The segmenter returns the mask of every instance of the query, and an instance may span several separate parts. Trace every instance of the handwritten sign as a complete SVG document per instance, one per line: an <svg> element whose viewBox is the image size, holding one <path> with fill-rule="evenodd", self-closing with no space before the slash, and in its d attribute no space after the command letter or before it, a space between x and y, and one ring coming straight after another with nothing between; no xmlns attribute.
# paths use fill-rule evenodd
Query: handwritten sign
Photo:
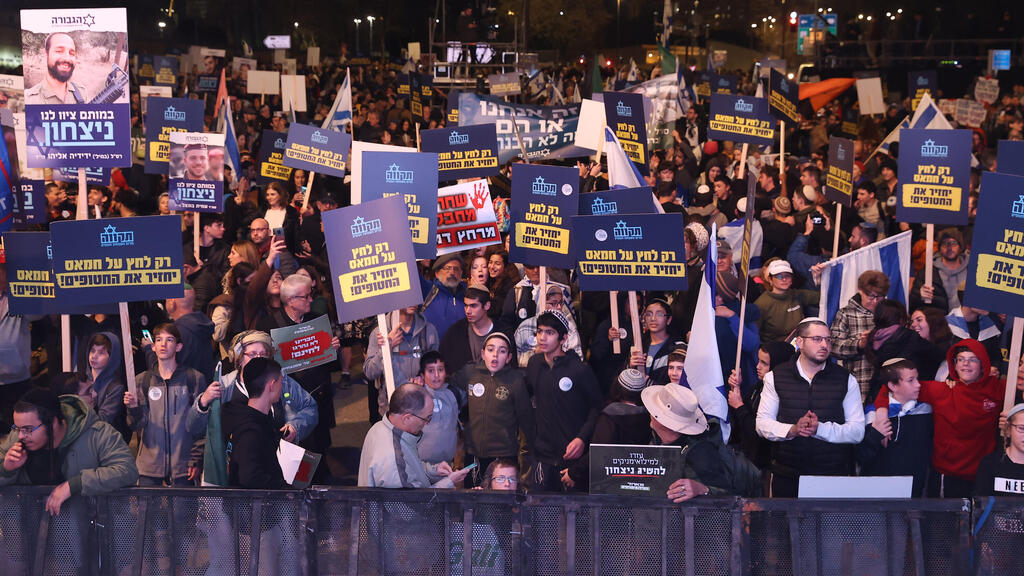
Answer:
<svg viewBox="0 0 1024 576"><path fill-rule="evenodd" d="M975 99L987 105L991 105L995 103L998 98L1000 89L998 79L992 78L981 78L979 77L975 83L974 94Z"/></svg>
<svg viewBox="0 0 1024 576"><path fill-rule="evenodd" d="M983 192L979 198L963 304L997 313L1019 314L1024 307L1024 191L1024 177L1000 173L984 172L981 184Z"/></svg>
<svg viewBox="0 0 1024 576"><path fill-rule="evenodd" d="M736 96L725 94L713 94L711 98L709 130L709 138L717 140L728 140L755 145L771 145L774 138L774 124L768 112L768 106L765 99L748 96Z"/></svg>
<svg viewBox="0 0 1024 576"><path fill-rule="evenodd" d="M512 211L513 232L509 256L511 261L532 265L571 268L574 262L570 247L571 218L577 215L579 207L579 173L576 168L528 164L517 164L512 167Z"/></svg>
<svg viewBox="0 0 1024 576"><path fill-rule="evenodd" d="M322 129L298 123L292 123L289 128L283 160L284 166L316 172L343 178L347 167L347 159L351 145L351 136L346 133Z"/></svg>
<svg viewBox="0 0 1024 576"><path fill-rule="evenodd" d="M683 236L683 214L623 214L600 216L578 216L573 218L573 246L580 273L579 282L581 290L680 290L686 287L685 265L686 259Z"/></svg>
<svg viewBox="0 0 1024 576"><path fill-rule="evenodd" d="M501 242L493 204L490 197L489 187L485 180L478 180L438 189L437 256L468 249L497 244Z"/></svg>
<svg viewBox="0 0 1024 576"><path fill-rule="evenodd" d="M175 132L203 132L203 101L181 98L170 98L148 97L147 102L148 109L145 121L146 133L145 174L167 174L170 158L170 135Z"/></svg>
<svg viewBox="0 0 1024 576"><path fill-rule="evenodd" d="M421 131L421 151L437 153L439 165L439 179L445 181L458 179L490 176L498 173L498 161L496 128L494 124L483 124L472 126L464 126Z"/></svg>
<svg viewBox="0 0 1024 576"><path fill-rule="evenodd" d="M327 315L323 315L310 321L294 325L271 330L271 337L277 349L275 359L281 364L283 373L290 374L334 361L338 352L330 346L333 334L332 327Z"/></svg>
<svg viewBox="0 0 1024 576"><path fill-rule="evenodd" d="M900 131L899 173L900 179L896 219L905 222L961 225L966 224L970 174L971 130L916 130L906 129Z"/></svg>

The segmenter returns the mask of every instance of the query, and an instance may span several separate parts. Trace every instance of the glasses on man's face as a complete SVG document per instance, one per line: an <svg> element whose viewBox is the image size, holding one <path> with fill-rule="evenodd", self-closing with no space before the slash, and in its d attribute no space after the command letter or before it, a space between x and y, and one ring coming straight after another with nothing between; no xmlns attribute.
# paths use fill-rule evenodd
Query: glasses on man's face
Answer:
<svg viewBox="0 0 1024 576"><path fill-rule="evenodd" d="M504 485L515 485L519 482L515 476L492 476L492 483Z"/></svg>
<svg viewBox="0 0 1024 576"><path fill-rule="evenodd" d="M959 242L957 240L951 239L947 239L942 241L940 245L944 247L952 247L959 246Z"/></svg>
<svg viewBox="0 0 1024 576"><path fill-rule="evenodd" d="M455 274L460 275L461 273L461 266L454 264L443 266L440 270L447 273Z"/></svg>
<svg viewBox="0 0 1024 576"><path fill-rule="evenodd" d="M291 297L297 299L309 300L313 300L314 299L312 294L311 292L303 295L298 295Z"/></svg>
<svg viewBox="0 0 1024 576"><path fill-rule="evenodd" d="M883 300L886 296L887 295L881 294L875 294L865 293L866 299L870 301L879 301Z"/></svg>
<svg viewBox="0 0 1024 576"><path fill-rule="evenodd" d="M432 419L432 414L425 418L421 417L417 414L413 413L407 413L407 414L415 417L422 421L426 424L430 423Z"/></svg>
<svg viewBox="0 0 1024 576"><path fill-rule="evenodd" d="M810 341L816 344L824 344L830 342L830 336L804 336L803 339Z"/></svg>
<svg viewBox="0 0 1024 576"><path fill-rule="evenodd" d="M23 426L21 427L14 425L11 426L11 430L19 436L29 436L41 427L42 427L42 423L35 426Z"/></svg>
<svg viewBox="0 0 1024 576"><path fill-rule="evenodd" d="M954 360L958 364L980 364L980 358L973 356L971 357L958 357Z"/></svg>

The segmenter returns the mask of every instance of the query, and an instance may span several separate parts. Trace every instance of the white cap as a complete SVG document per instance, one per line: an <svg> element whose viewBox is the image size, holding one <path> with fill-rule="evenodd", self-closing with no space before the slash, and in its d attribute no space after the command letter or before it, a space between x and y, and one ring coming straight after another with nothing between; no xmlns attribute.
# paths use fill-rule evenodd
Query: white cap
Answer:
<svg viewBox="0 0 1024 576"><path fill-rule="evenodd" d="M793 272L792 268L788 262L784 260L775 260L770 263L768 267L768 273L773 276L783 273L788 273L792 274Z"/></svg>

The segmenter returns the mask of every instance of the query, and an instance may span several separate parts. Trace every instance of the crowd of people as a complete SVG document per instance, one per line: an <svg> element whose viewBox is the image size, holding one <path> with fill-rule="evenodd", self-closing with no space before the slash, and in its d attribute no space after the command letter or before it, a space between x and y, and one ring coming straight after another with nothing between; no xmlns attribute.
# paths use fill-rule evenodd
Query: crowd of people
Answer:
<svg viewBox="0 0 1024 576"><path fill-rule="evenodd" d="M1022 138L1024 85L1006 86L974 140L970 225L940 229L934 247L934 283L924 284L925 227L894 218L898 147L872 154L883 137L911 112L909 99L892 103L884 117L861 116L855 151L854 206L839 218L822 190L829 136L840 130L841 104L832 102L788 128L786 162L753 148L742 163L739 146L707 137L707 102L694 102L672 128L672 146L651 150L648 182L666 213L683 213L689 287L680 291L638 293L641 333L633 333L625 294L620 295L618 328L613 327L608 292L580 292L574 270L548 269L542 294L539 267L509 261L508 242L418 263L424 304L399 310L387 327L368 319L334 326L337 362L284 375L269 331L335 313L321 213L350 204L349 180L292 170L289 180L256 186L255 167L264 130L286 131L290 121L322 123L349 68L353 87L352 136L359 141L416 147L417 131L446 125L443 88L417 118L399 92L394 68L327 63L306 71L309 112L292 119L280 100L244 94L244 76L229 77L230 108L242 165L225 171L226 200L223 214L201 213L196 250L190 213L181 219L187 283L182 298L130 304L134 365L122 358L120 319L107 312L71 317L73 372L62 371L58 320L9 314L6 268L0 268L0 421L13 427L0 446L0 484L57 484L46 507L54 512L73 494L94 494L129 485L288 488L275 454L280 438L329 455L337 389L365 385L370 429L364 441L355 484L391 488L471 488L587 492L590 444L657 444L679 446L687 455L685 470L665 495L676 502L711 494L796 497L801 475L913 476L913 496L1024 495L1024 371L1006 384L1011 318L962 303L981 171L994 170L996 141ZM826 260L909 229L914 239L909 303L890 298L891 279L880 271L866 271L830 325L819 318L820 276ZM687 372L686 358L701 278L708 266L716 268L715 325L729 410L727 419L707 415L691 388L707 374ZM143 174L141 155L133 167L114 171L110 186L88 186L89 218L168 214L166 177ZM742 278L739 251L710 233L750 212L759 231L750 278ZM75 218L77 196L65 182L46 183L49 221ZM607 166L583 158L546 161L578 167L583 193L608 188ZM585 75L569 66L546 71L565 99L576 95ZM517 156L490 179L493 201L508 207L510 166L523 160ZM132 94L133 138L144 142L138 94ZM324 463L317 468L316 483L348 483ZM383 347L390 347L395 391L387 395ZM1013 410L1002 410L1006 385L1016 387ZM744 334L739 371L732 370L740 330ZM744 326L739 323L741 281L747 298ZM137 372L135 393L126 389L125 370ZM753 206L745 200L748 180L757 183ZM716 243L717 262L705 262L709 243ZM831 254L835 228L840 230L839 254Z"/></svg>

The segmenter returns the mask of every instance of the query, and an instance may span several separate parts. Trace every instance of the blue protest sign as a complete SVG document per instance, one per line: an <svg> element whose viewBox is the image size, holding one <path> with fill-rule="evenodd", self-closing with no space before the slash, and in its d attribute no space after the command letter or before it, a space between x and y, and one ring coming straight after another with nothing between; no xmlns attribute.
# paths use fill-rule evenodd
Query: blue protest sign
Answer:
<svg viewBox="0 0 1024 576"><path fill-rule="evenodd" d="M408 74L399 73L397 76L397 87L396 91L399 97L407 99L410 97L411 88L410 79L410 75Z"/></svg>
<svg viewBox="0 0 1024 576"><path fill-rule="evenodd" d="M774 122L769 114L767 100L760 98L722 94L712 94L711 100L708 138L716 140L730 140L735 142L766 146L772 145L774 137Z"/></svg>
<svg viewBox="0 0 1024 576"><path fill-rule="evenodd" d="M605 113L607 125L613 129L626 154L643 175L649 174L647 150L646 116L644 112L644 106L643 95L639 94L621 93L605 93L604 98Z"/></svg>
<svg viewBox="0 0 1024 576"><path fill-rule="evenodd" d="M286 147L287 133L264 130L260 142L258 165L255 181L258 185L265 186L274 181L287 181L291 179L293 169L283 164L284 151Z"/></svg>
<svg viewBox="0 0 1024 576"><path fill-rule="evenodd" d="M168 178L169 208L176 211L223 212L224 160L224 134L213 133L175 132L170 135L170 144L172 161L169 165ZM180 164L175 160L182 159Z"/></svg>
<svg viewBox="0 0 1024 576"><path fill-rule="evenodd" d="M1024 308L1024 191L1024 178L1008 174L985 172L982 176L981 187L984 192L979 198L965 288L963 304L996 313L1019 314Z"/></svg>
<svg viewBox="0 0 1024 576"><path fill-rule="evenodd" d="M91 304L179 298L183 295L182 247L178 239L181 234L181 220L179 216L136 217L52 222L50 227L53 253L53 270L57 287L79 304Z"/></svg>
<svg viewBox="0 0 1024 576"><path fill-rule="evenodd" d="M496 128L494 124L484 124L471 126L463 124L455 128L445 128L421 131L421 149L425 152L433 152L438 154L439 168L439 179L444 181L477 177L485 177L497 174L499 169L498 162Z"/></svg>
<svg viewBox="0 0 1024 576"><path fill-rule="evenodd" d="M9 109L0 109L0 135L3 139L0 143L0 231L9 230L14 223L14 218L17 202L19 174L19 165L17 147L17 140L14 116Z"/></svg>
<svg viewBox="0 0 1024 576"><path fill-rule="evenodd" d="M416 74L414 73L410 75L410 110L415 117L421 117L427 120L429 119L423 116L424 109L424 105L428 106L431 102L433 94L433 77L430 75Z"/></svg>
<svg viewBox="0 0 1024 576"><path fill-rule="evenodd" d="M712 77L714 92L716 94L732 94L736 93L738 80L735 75L715 75Z"/></svg>
<svg viewBox="0 0 1024 576"><path fill-rule="evenodd" d="M448 94L446 106L446 127L457 127L459 124L459 97L462 91L454 90L450 90Z"/></svg>
<svg viewBox="0 0 1024 576"><path fill-rule="evenodd" d="M219 76L215 74L199 74L197 77L195 91L199 93L214 93L218 91L219 83Z"/></svg>
<svg viewBox="0 0 1024 576"><path fill-rule="evenodd" d="M127 167L132 165L131 150L127 30L126 8L104 9L49 9L21 11L23 59L25 74L25 117L28 166L33 168L98 166L111 167ZM73 54L72 58L51 55Z"/></svg>
<svg viewBox="0 0 1024 576"><path fill-rule="evenodd" d="M1024 176L1024 141L1017 141L1001 140L998 142L997 155L997 168L999 173L1009 174L1019 176Z"/></svg>
<svg viewBox="0 0 1024 576"><path fill-rule="evenodd" d="M401 198L396 196L323 212L322 219L331 270L331 282L336 301L339 324L422 303L422 297L408 223L407 209Z"/></svg>
<svg viewBox="0 0 1024 576"><path fill-rule="evenodd" d="M770 112L776 119L797 124L800 120L800 115L798 111L799 95L799 87L797 83L787 79L785 74L775 69L770 69L769 98Z"/></svg>
<svg viewBox="0 0 1024 576"><path fill-rule="evenodd" d="M908 72L907 96L911 97L911 108L916 109L924 94L929 94L934 100L937 92L937 74L935 70L927 71L914 71Z"/></svg>
<svg viewBox="0 0 1024 576"><path fill-rule="evenodd" d="M347 167L347 161L351 145L351 136L346 133L322 129L293 122L289 127L283 161L286 166L343 178Z"/></svg>
<svg viewBox="0 0 1024 576"><path fill-rule="evenodd" d="M90 168L85 168L86 180L87 184L94 184L104 186L109 186L111 182L111 169L106 167L94 167ZM56 181L77 183L79 169L75 168L62 167L53 170L53 180Z"/></svg>
<svg viewBox="0 0 1024 576"><path fill-rule="evenodd" d="M22 179L17 183L15 198L13 220L14 226L23 227L38 224L44 224L48 221L47 206L45 195L45 184L43 180Z"/></svg>
<svg viewBox="0 0 1024 576"><path fill-rule="evenodd" d="M829 137L828 165L825 176L825 195L828 200L848 206L852 204L852 193L854 157L854 142L845 138Z"/></svg>
<svg viewBox="0 0 1024 576"><path fill-rule="evenodd" d="M591 155L595 150L575 146L575 137L578 126L581 104L574 103L563 106L534 106L505 103L502 98L461 93L458 102L458 126L481 124L495 124L498 138L498 161L502 164L523 153L519 145L514 126L518 128L528 158L532 160L570 158Z"/></svg>
<svg viewBox="0 0 1024 576"><path fill-rule="evenodd" d="M527 164L517 164L512 167L511 180L512 184L511 213L513 232L509 252L509 261L533 265L572 268L574 261L570 246L571 218L579 213L579 172L577 168Z"/></svg>
<svg viewBox="0 0 1024 576"><path fill-rule="evenodd" d="M146 139L144 172L148 174L167 174L170 157L170 134L176 132L203 132L204 110L203 101L181 98L163 98L151 96L147 98L147 112L145 120L145 129Z"/></svg>
<svg viewBox="0 0 1024 576"><path fill-rule="evenodd" d="M51 314L57 302L51 272L51 263L48 257L50 237L49 232L18 232L4 234L3 238L5 250L10 314L15 315Z"/></svg>
<svg viewBox="0 0 1024 576"><path fill-rule="evenodd" d="M613 189L581 194L579 200L579 215L590 216L595 216L621 214L654 214L658 213L651 187L641 187L639 188L629 188Z"/></svg>
<svg viewBox="0 0 1024 576"><path fill-rule="evenodd" d="M153 56L154 80L154 84L164 86L177 87L177 79L179 68L179 63L177 57L165 56Z"/></svg>
<svg viewBox="0 0 1024 576"><path fill-rule="evenodd" d="M968 199L970 187L971 130L959 130L905 129L900 131L899 171L900 178L896 220L906 222L961 225L968 222Z"/></svg>
<svg viewBox="0 0 1024 576"><path fill-rule="evenodd" d="M623 214L603 216L578 216L573 219L573 245L580 273L579 284L581 290L620 290L681 290L686 288L685 266L686 260L683 231L683 214Z"/></svg>
<svg viewBox="0 0 1024 576"><path fill-rule="evenodd" d="M407 207L409 224L416 260L433 259L436 255L438 155L433 153L400 153L367 151L362 154L362 202L395 196L401 197Z"/></svg>

